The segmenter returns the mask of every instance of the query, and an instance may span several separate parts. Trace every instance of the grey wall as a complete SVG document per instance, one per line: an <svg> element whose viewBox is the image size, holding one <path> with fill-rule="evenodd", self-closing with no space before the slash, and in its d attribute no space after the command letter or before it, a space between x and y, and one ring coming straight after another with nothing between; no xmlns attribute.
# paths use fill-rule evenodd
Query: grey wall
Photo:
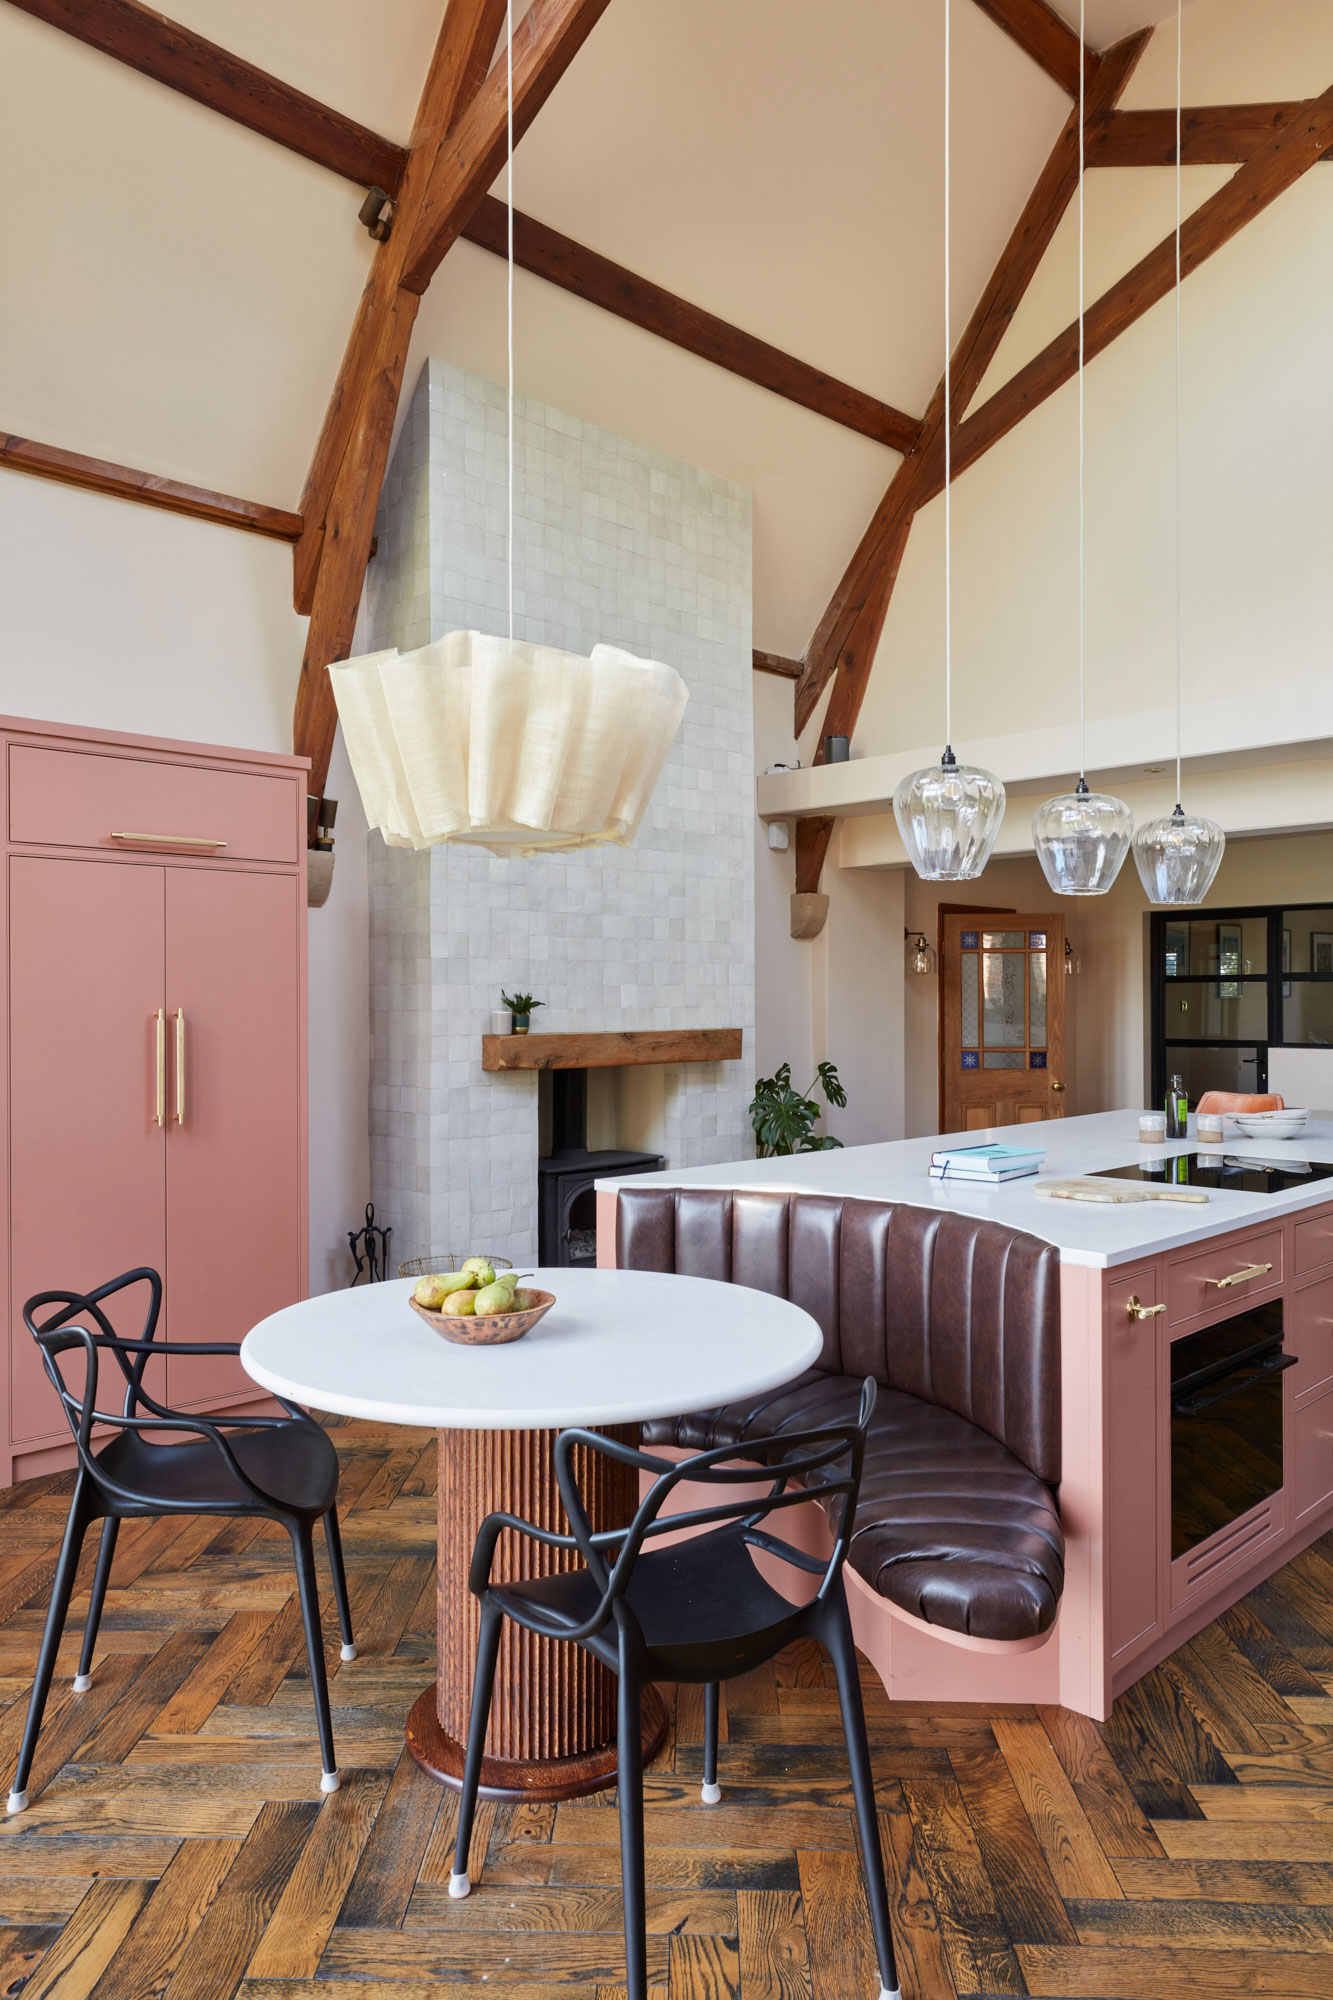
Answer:
<svg viewBox="0 0 1333 2000"><path fill-rule="evenodd" d="M753 1085L754 949L750 496L744 488L523 397L516 422L516 637L586 653L600 640L674 665L691 690L685 717L634 846L510 860L461 844L414 855L371 838L372 1174L375 1204L393 1224L398 1255L489 1249L527 1262L536 1254L537 1077L486 1075L480 1070L481 1036L504 988L525 987L547 1003L534 1022L548 1031L740 1026L746 1031L741 1063L669 1067L657 1145L675 1166L706 1164L753 1150L746 1109ZM411 649L456 628L505 631L506 407L504 387L432 359L422 372L388 472L368 590L371 647Z"/></svg>

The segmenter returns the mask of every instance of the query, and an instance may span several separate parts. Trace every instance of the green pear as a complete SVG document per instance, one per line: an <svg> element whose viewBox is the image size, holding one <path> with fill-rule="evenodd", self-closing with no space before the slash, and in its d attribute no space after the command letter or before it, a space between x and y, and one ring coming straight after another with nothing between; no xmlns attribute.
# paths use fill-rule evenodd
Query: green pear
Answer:
<svg viewBox="0 0 1333 2000"><path fill-rule="evenodd" d="M453 1278L437 1275L422 1277L414 1287L413 1298L419 1306L438 1311L443 1305L445 1298L456 1288Z"/></svg>
<svg viewBox="0 0 1333 2000"><path fill-rule="evenodd" d="M534 1309L539 1303L536 1293L532 1291L520 1288L516 1288L513 1293L513 1304L512 1309L516 1311L526 1311Z"/></svg>
<svg viewBox="0 0 1333 2000"><path fill-rule="evenodd" d="M514 1309L515 1288L497 1282L484 1287L475 1296L475 1311L478 1317L510 1312Z"/></svg>
<svg viewBox="0 0 1333 2000"><path fill-rule="evenodd" d="M476 1293L470 1289L460 1289L447 1296L443 1303L443 1311L450 1315L473 1315L476 1309Z"/></svg>
<svg viewBox="0 0 1333 2000"><path fill-rule="evenodd" d="M462 1275L480 1289L494 1282L495 1274L493 1267L483 1258L475 1257L466 1260L462 1267Z"/></svg>

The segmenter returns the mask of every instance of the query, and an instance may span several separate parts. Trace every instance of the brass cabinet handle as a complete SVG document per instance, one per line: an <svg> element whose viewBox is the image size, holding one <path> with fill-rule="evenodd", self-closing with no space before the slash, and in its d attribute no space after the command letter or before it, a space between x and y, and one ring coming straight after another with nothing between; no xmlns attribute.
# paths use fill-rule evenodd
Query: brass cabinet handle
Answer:
<svg viewBox="0 0 1333 2000"><path fill-rule="evenodd" d="M1127 1302L1127 1314L1131 1319L1139 1321L1151 1318L1163 1314L1166 1310L1165 1304L1150 1306L1143 1305L1137 1295L1132 1295Z"/></svg>
<svg viewBox="0 0 1333 2000"><path fill-rule="evenodd" d="M1272 1262L1252 1264L1222 1279L1205 1278L1204 1282L1219 1289L1225 1289L1250 1279L1270 1272L1273 1268Z"/></svg>
<svg viewBox="0 0 1333 2000"><path fill-rule="evenodd" d="M113 841L158 847L162 846L192 848L211 851L226 848L227 842L223 839L208 837L124 831L112 831L108 837Z"/></svg>
<svg viewBox="0 0 1333 2000"><path fill-rule="evenodd" d="M183 1009L178 1008L176 1012L176 1115L178 1126L183 1126L185 1119L186 1087L186 1050L185 1041L186 1033Z"/></svg>
<svg viewBox="0 0 1333 2000"><path fill-rule="evenodd" d="M166 1120L166 1030L164 1009L158 1008L156 1019L156 1101L155 1122L159 1128L164 1127Z"/></svg>

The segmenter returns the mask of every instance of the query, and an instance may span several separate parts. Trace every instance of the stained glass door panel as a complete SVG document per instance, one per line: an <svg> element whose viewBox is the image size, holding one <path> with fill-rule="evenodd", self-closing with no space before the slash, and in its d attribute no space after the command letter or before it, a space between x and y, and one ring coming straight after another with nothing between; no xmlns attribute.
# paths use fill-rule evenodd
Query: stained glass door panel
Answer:
<svg viewBox="0 0 1333 2000"><path fill-rule="evenodd" d="M942 920L940 968L941 1044L941 1131L952 1132L1042 1121L1065 1114L1064 1041L1064 927L1061 915L979 912L947 914Z"/></svg>

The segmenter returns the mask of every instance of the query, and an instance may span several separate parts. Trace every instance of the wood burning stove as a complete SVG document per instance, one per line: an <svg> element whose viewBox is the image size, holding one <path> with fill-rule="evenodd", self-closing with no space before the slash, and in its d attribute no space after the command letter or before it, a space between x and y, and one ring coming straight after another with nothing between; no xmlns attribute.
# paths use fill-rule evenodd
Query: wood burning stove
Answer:
<svg viewBox="0 0 1333 2000"><path fill-rule="evenodd" d="M663 1156L627 1150L587 1150L587 1072L585 1068L552 1069L552 1154L538 1161L539 1262L542 1267L594 1266L596 1259L596 1180L611 1175L629 1175L658 1171L666 1164Z"/></svg>

